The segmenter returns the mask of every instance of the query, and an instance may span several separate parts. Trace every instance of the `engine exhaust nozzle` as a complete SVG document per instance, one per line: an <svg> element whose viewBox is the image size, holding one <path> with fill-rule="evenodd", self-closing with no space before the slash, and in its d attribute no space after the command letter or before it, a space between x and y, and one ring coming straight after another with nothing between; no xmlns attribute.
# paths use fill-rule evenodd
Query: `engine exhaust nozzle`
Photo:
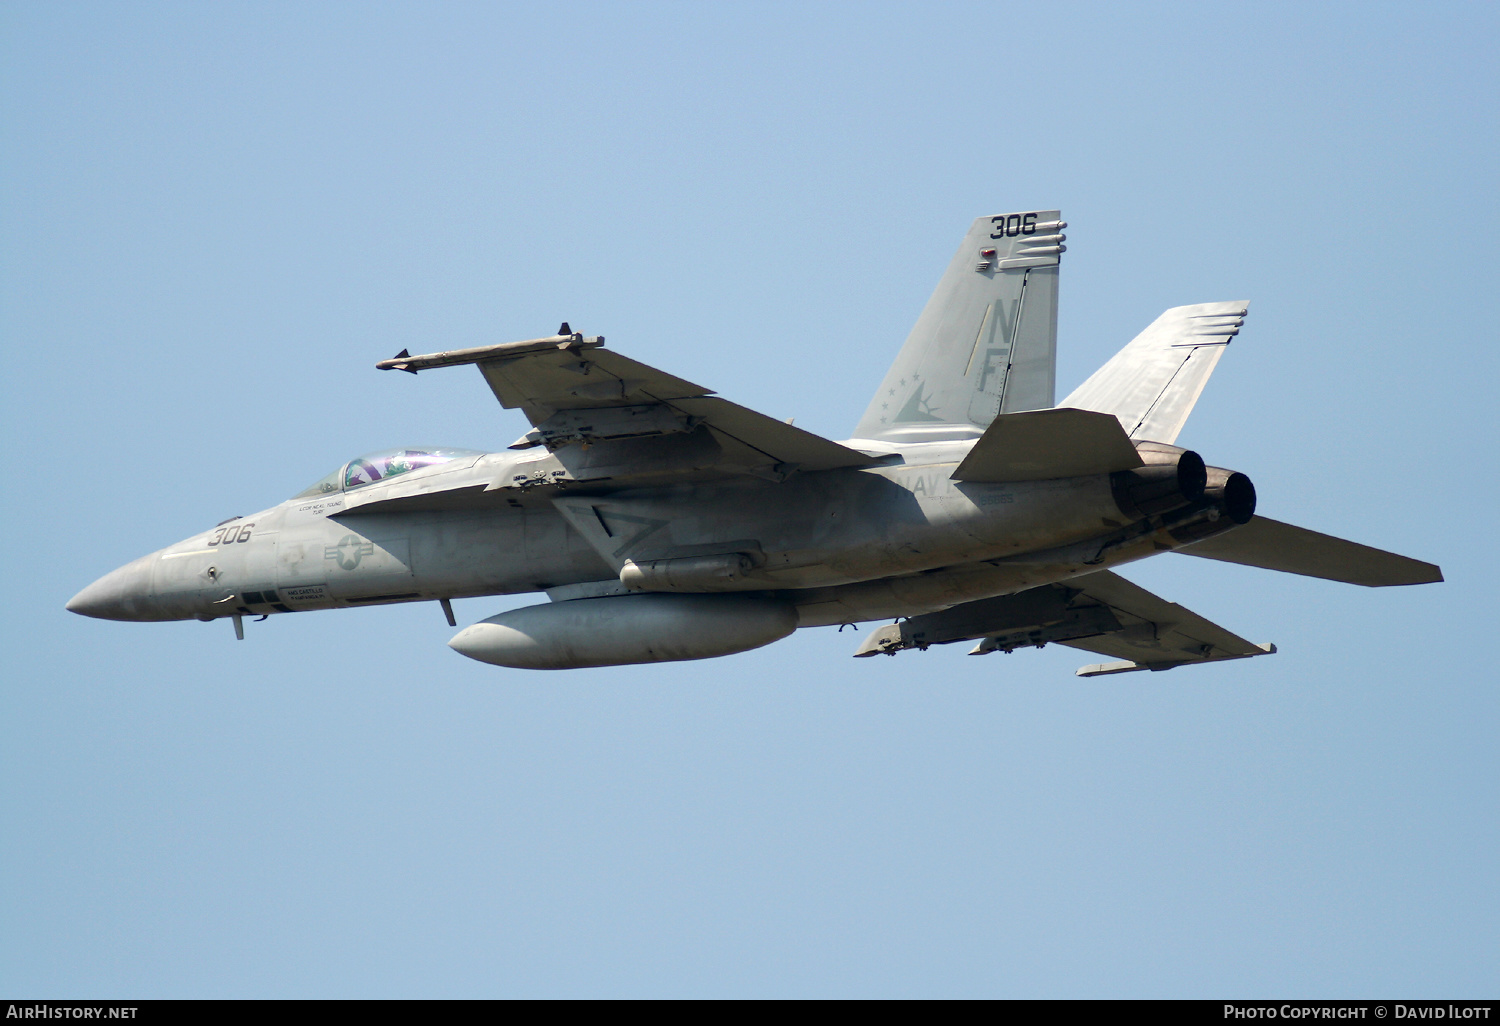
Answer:
<svg viewBox="0 0 1500 1026"><path fill-rule="evenodd" d="M1221 468L1207 467L1207 482L1202 501L1195 507L1178 514L1178 523L1168 525L1168 530L1173 540L1185 544L1205 539L1250 522L1254 515L1257 501L1254 485L1246 474Z"/></svg>
<svg viewBox="0 0 1500 1026"><path fill-rule="evenodd" d="M1194 504L1203 498L1208 479L1204 460L1195 452L1163 443L1139 442L1136 446L1138 454L1146 466L1111 474L1111 487L1114 500L1121 513L1134 521Z"/></svg>
<svg viewBox="0 0 1500 1026"><path fill-rule="evenodd" d="M1209 484L1205 491L1205 497L1215 499L1229 519L1237 525L1247 524L1254 517L1257 501L1255 488L1249 477L1242 473L1213 468L1209 468ZM1218 475L1223 475L1223 484L1218 483Z"/></svg>

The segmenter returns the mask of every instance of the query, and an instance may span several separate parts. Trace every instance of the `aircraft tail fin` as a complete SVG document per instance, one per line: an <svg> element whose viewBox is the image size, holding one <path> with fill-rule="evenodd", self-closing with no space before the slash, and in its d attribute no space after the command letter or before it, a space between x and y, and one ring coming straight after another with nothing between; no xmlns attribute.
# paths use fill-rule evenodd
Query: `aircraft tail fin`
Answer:
<svg viewBox="0 0 1500 1026"><path fill-rule="evenodd" d="M1249 302L1236 301L1183 306L1167 310L1064 400L1062 406L1115 414L1131 438L1173 444L1224 350L1243 325Z"/></svg>
<svg viewBox="0 0 1500 1026"><path fill-rule="evenodd" d="M1064 239L1059 210L986 216L975 220L855 431L855 437L907 442L978 437L999 413L1053 407L1058 267Z"/></svg>
<svg viewBox="0 0 1500 1026"><path fill-rule="evenodd" d="M1444 577L1439 566L1277 521L1257 515L1249 523L1176 550L1184 554L1369 587L1382 587L1443 582Z"/></svg>

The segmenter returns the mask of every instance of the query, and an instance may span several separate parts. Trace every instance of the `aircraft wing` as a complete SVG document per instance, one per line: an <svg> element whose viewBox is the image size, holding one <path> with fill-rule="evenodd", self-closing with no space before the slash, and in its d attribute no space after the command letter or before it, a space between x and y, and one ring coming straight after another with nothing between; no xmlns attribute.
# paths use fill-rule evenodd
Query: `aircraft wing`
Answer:
<svg viewBox="0 0 1500 1026"><path fill-rule="evenodd" d="M780 478L795 470L807 471L870 465L875 460L865 454L718 397L711 390L602 348L604 340L569 332L565 323L560 334L541 339L418 356L402 353L376 367L416 372L437 367L475 363L501 405L522 410L534 428L512 448L546 445L565 471L564 480L587 480L643 473L690 473L711 467Z"/></svg>
<svg viewBox="0 0 1500 1026"><path fill-rule="evenodd" d="M912 617L869 634L856 656L867 656L966 640L980 640L971 654L979 655L1054 642L1116 658L1119 662L1088 665L1076 672L1083 677L1139 670L1164 670L1187 664L1243 658L1275 653L1275 646L1252 643L1177 604L1165 600L1106 570L1058 584L1048 585L1011 595L961 604L942 611Z"/></svg>
<svg viewBox="0 0 1500 1026"><path fill-rule="evenodd" d="M1252 643L1175 603L1171 603L1107 570L1071 582L1088 598L1106 605L1121 624L1121 630L1084 638L1060 640L1063 645L1117 658L1117 662L1086 665L1077 671L1078 676L1093 676L1140 670L1164 670L1183 665L1274 654L1275 645Z"/></svg>

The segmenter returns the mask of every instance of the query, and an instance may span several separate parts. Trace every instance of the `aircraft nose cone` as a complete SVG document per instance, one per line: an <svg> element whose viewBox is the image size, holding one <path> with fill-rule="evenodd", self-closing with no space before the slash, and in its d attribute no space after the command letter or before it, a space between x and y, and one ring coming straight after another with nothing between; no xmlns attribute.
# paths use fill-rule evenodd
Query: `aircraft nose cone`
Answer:
<svg viewBox="0 0 1500 1026"><path fill-rule="evenodd" d="M147 608L150 591L151 575L150 556L138 559L107 574L81 590L67 602L66 608L75 613L96 618L131 621L155 619Z"/></svg>

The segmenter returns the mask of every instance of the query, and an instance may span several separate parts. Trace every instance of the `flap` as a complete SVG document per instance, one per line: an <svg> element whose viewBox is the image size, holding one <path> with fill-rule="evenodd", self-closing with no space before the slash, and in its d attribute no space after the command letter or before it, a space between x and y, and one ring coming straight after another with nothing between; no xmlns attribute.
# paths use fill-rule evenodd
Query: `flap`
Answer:
<svg viewBox="0 0 1500 1026"><path fill-rule="evenodd" d="M998 415L952 475L956 480L980 483L1033 480L1103 474L1140 467L1144 464L1119 421L1113 415L1076 409L1063 408Z"/></svg>
<svg viewBox="0 0 1500 1026"><path fill-rule="evenodd" d="M734 452L737 445L753 457L745 462L779 464L790 470L811 471L875 465L879 459L716 396L703 396L673 401L668 405L699 420L710 428L721 445Z"/></svg>

